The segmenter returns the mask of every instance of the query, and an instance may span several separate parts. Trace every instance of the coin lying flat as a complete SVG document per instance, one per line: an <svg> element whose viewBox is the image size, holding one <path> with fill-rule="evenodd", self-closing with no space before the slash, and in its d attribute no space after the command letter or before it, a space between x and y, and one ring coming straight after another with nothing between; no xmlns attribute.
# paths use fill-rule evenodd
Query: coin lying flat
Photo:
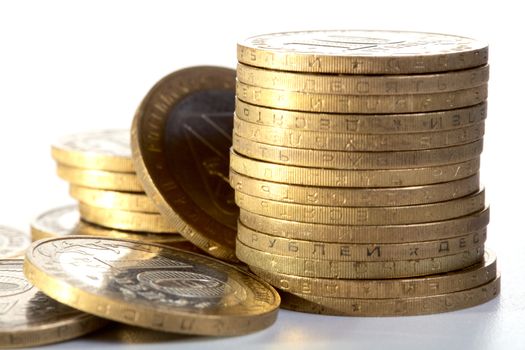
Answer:
<svg viewBox="0 0 525 350"><path fill-rule="evenodd" d="M58 163L65 164L71 167L81 168L95 170L102 170L120 172L134 172L133 163L131 157L129 130L103 130L105 131L90 132L72 135L63 138L52 146L52 156Z"/></svg>
<svg viewBox="0 0 525 350"><path fill-rule="evenodd" d="M22 256L30 244L30 237L26 234L18 230L8 227L4 226L0 226L0 259L12 258Z"/></svg>
<svg viewBox="0 0 525 350"><path fill-rule="evenodd" d="M228 159L233 123L235 76L235 70L217 67L193 67L174 72L161 80L150 90L138 109L133 121L132 132L132 152L137 172L146 192L158 208L181 234L193 243L213 256L236 262L234 251L238 211L233 198L233 191L228 182Z"/></svg>
<svg viewBox="0 0 525 350"><path fill-rule="evenodd" d="M420 277L400 279L368 280L312 278L283 274L252 267L251 270L266 281L283 291L296 294L342 298L375 299L402 298L444 294L474 288L494 280L497 276L496 254L485 250L484 258L482 262L457 271Z"/></svg>
<svg viewBox="0 0 525 350"><path fill-rule="evenodd" d="M48 297L32 285L23 275L23 259L14 259L12 260L0 260L0 301L2 308L0 315L0 348L27 347L59 342L81 336L101 327L106 324L106 321L86 313L81 312L58 302Z"/></svg>
<svg viewBox="0 0 525 350"><path fill-rule="evenodd" d="M275 321L280 300L276 291L266 283L232 266L211 258L163 246L116 239L100 239L75 236L69 238L53 239L35 242L26 255L24 270L28 279L45 293L65 304L96 315L124 323L167 332L208 335L235 335L248 333L268 327Z"/></svg>
<svg viewBox="0 0 525 350"><path fill-rule="evenodd" d="M394 31L356 30L330 30L326 31L305 31L256 35L237 44L237 61L253 66L278 70L291 71L325 73L370 74L411 74L450 71L486 65L488 58L488 48L487 44L465 37L432 33Z"/></svg>
<svg viewBox="0 0 525 350"><path fill-rule="evenodd" d="M102 208L141 212L158 213L158 210L151 200L147 196L145 193L140 193L117 191L104 190L79 186L72 184L69 191L71 196L79 201L89 205Z"/></svg>
<svg viewBox="0 0 525 350"><path fill-rule="evenodd" d="M64 180L70 183L80 186L101 189L132 192L145 192L136 174L131 172L113 172L101 170L95 170L75 168L67 166L61 164L57 164L57 175Z"/></svg>

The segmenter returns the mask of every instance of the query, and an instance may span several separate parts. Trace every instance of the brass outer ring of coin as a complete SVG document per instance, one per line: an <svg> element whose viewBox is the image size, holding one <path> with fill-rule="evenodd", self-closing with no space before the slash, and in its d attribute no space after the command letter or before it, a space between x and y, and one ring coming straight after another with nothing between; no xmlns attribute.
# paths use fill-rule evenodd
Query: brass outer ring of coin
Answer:
<svg viewBox="0 0 525 350"><path fill-rule="evenodd" d="M235 71L230 69L218 67L194 67L177 71L163 78L151 89L141 103L135 115L131 131L131 146L135 167L146 192L159 209L180 233L194 244L213 256L224 260L237 261L234 250L236 230L225 225L216 218L209 215L200 208L190 195L184 191L181 184L177 183L169 172L168 162L173 162L164 150L163 138L157 135L163 135L171 109L184 98L194 92L205 91L211 89L233 92L235 83Z"/></svg>
<svg viewBox="0 0 525 350"><path fill-rule="evenodd" d="M237 80L236 91L237 97L244 102L274 108L310 112L343 113L361 113L366 114L389 113L412 113L436 111L454 109L478 104L486 100L488 95L488 88L486 84L468 89L454 91L428 94L394 95L350 95L316 94L262 88L242 83Z"/></svg>
<svg viewBox="0 0 525 350"><path fill-rule="evenodd" d="M368 188L383 187L401 187L433 184L461 179L476 174L480 168L480 161L479 157L460 163L438 166L403 169L355 170L316 168L276 164L253 159L240 155L231 148L230 157L230 167L238 173L250 177L273 182L309 186L332 187L364 187Z"/></svg>
<svg viewBox="0 0 525 350"><path fill-rule="evenodd" d="M473 106L451 110L422 113L398 114L329 114L301 112L268 108L247 103L236 98L236 115L239 119L256 124L295 130L318 132L377 134L432 132L438 131L451 130L468 126L485 120L487 116L487 103L483 102Z"/></svg>
<svg viewBox="0 0 525 350"><path fill-rule="evenodd" d="M484 258L482 262L457 271L414 278L371 280L312 278L282 274L254 267L249 267L254 273L280 290L294 294L298 294L327 297L369 299L401 298L436 295L460 291L477 287L495 279L497 275L497 261L494 253L485 251Z"/></svg>
<svg viewBox="0 0 525 350"><path fill-rule="evenodd" d="M105 293L108 288L90 288L90 284L82 284L68 279L61 266L53 266L51 261L42 262L42 254L37 250L44 244L58 245L58 242L67 241L71 244L76 240L85 240L91 238L83 236L71 236L66 239L52 239L36 242L26 254L24 265L24 273L31 282L45 293L58 301L83 311L109 319L136 326L168 332L202 335L227 336L245 334L266 328L275 322L280 301L278 293L266 282L233 266L205 256L160 245L119 239L99 239L91 241L99 245L109 243L140 248L146 255L143 259L144 264L156 256L169 256L173 259L180 259L187 264L203 265L227 275L228 283L238 282L249 298L226 311L220 308L211 308L211 314L206 309L192 310L185 307L156 307L154 302L146 302L139 298L135 300L126 298L120 293ZM140 259L135 266L141 268Z"/></svg>
<svg viewBox="0 0 525 350"><path fill-rule="evenodd" d="M398 225L372 225L368 226L334 225L314 223L305 223L273 218L249 212L241 208L239 220L246 226L257 231L284 238L328 242L363 244L386 243L390 244L420 242L424 241L446 239L463 235L467 233L480 230L488 225L490 213L488 206L484 210L458 218L420 224Z"/></svg>
<svg viewBox="0 0 525 350"><path fill-rule="evenodd" d="M230 170L230 184L237 191L260 198L286 203L329 206L353 207L398 206L434 203L463 197L479 191L479 173L469 177L453 181L429 185L405 187L383 188L358 188L302 186L277 183L247 177Z"/></svg>
<svg viewBox="0 0 525 350"><path fill-rule="evenodd" d="M241 82L254 86L272 89L310 93L353 95L390 95L445 92L472 88L487 83L489 79L489 65L463 70L431 74L409 75L351 75L329 74L317 74L279 71L259 68L238 63L237 68L237 79Z"/></svg>
<svg viewBox="0 0 525 350"><path fill-rule="evenodd" d="M25 251L29 246L31 242L30 237L25 233L13 228L6 226L0 225L0 259L16 258L24 254Z"/></svg>
<svg viewBox="0 0 525 350"><path fill-rule="evenodd" d="M44 295L29 283L23 275L23 259L1 259L0 263L1 277L2 281L12 282L11 287L16 287L7 291L3 290L2 301L9 308L2 310L2 329L0 329L0 348L23 348L61 342L67 340L76 338L89 333L105 325L106 321L90 314L78 311L61 305ZM24 321L12 318L24 317ZM19 315L12 315L18 311ZM57 307L62 306L62 310Z"/></svg>
<svg viewBox="0 0 525 350"><path fill-rule="evenodd" d="M411 224L446 220L463 216L482 210L485 206L485 192L482 190L474 194L449 201L427 204L404 206L382 207L338 207L307 205L278 202L255 197L236 191L235 198L237 205L241 208L256 214L301 222L320 223L336 225L386 225Z"/></svg>
<svg viewBox="0 0 525 350"><path fill-rule="evenodd" d="M83 203L100 208L115 209L130 211L156 213L160 213L153 202L149 199L145 193L133 193L118 191L113 191L84 187L71 184L70 186L69 193L72 197Z"/></svg>
<svg viewBox="0 0 525 350"><path fill-rule="evenodd" d="M294 295L287 293L282 293L282 308L290 310L312 313L330 315L359 316L403 316L433 314L437 313L448 312L480 305L496 297L500 292L500 274L497 278L483 285L470 289L444 294L406 298L375 299L334 298L309 295Z"/></svg>
<svg viewBox="0 0 525 350"><path fill-rule="evenodd" d="M236 249L237 257L247 265L262 269L270 269L274 272L284 274L316 278L359 279L382 279L414 277L448 272L465 268L481 261L483 256L483 244L457 254L425 259L416 259L410 260L373 262L367 261L342 261L307 259L273 254L248 247L241 242L237 240Z"/></svg>
<svg viewBox="0 0 525 350"><path fill-rule="evenodd" d="M57 175L64 180L79 186L101 189L120 191L137 192L145 192L136 174L134 173L123 173L98 170L94 170L74 168L61 164L57 164Z"/></svg>
<svg viewBox="0 0 525 350"><path fill-rule="evenodd" d="M83 203L79 203L79 211L82 219L90 223L96 224L107 228L111 228L119 230L124 230L155 233L178 233L175 227L162 216L159 214L149 213L131 212L127 211L93 207Z"/></svg>
<svg viewBox="0 0 525 350"><path fill-rule="evenodd" d="M436 131L424 133L376 134L332 133L304 131L265 126L245 121L235 116L234 121L234 133L239 136L260 143L292 148L322 150L345 151L367 151L371 152L382 151L400 151L433 149L465 144L473 142L482 138L485 132L484 122L476 123L466 127L442 131Z"/></svg>
<svg viewBox="0 0 525 350"><path fill-rule="evenodd" d="M70 167L93 170L100 170L118 172L134 172L133 163L131 157L126 157L114 155L104 154L93 152L85 152L61 148L57 145L52 145L52 156L55 161Z"/></svg>
<svg viewBox="0 0 525 350"><path fill-rule="evenodd" d="M237 60L248 65L277 70L322 73L365 74L408 74L429 73L462 69L481 66L488 62L488 46L484 43L468 38L431 33L372 31L339 30L335 31L309 31L265 34L249 38L237 44ZM439 51L433 48L439 48L440 42L445 42L447 49ZM405 45L409 51L400 51L394 45ZM392 52L385 51L384 45L393 45ZM341 42L340 38L350 38L351 43ZM373 50L366 53L361 52L369 48ZM453 50L449 49L452 40ZM423 44L423 50L417 50ZM406 38L411 38L408 44ZM368 41L372 36L372 42Z"/></svg>
<svg viewBox="0 0 525 350"><path fill-rule="evenodd" d="M430 258L455 254L467 250L485 243L487 232L485 228L465 235L436 241L431 241L395 244L358 244L334 243L300 240L293 240L269 235L250 229L239 223L237 239L245 245L251 248L279 255L295 257L303 259L313 259L335 261L393 261Z"/></svg>
<svg viewBox="0 0 525 350"><path fill-rule="evenodd" d="M426 167L459 163L479 157L483 149L483 139L463 145L426 150L383 152L355 152L310 150L284 147L265 144L252 141L233 134L233 148L236 152L251 158L273 163L309 167L353 170L361 169L363 170Z"/></svg>

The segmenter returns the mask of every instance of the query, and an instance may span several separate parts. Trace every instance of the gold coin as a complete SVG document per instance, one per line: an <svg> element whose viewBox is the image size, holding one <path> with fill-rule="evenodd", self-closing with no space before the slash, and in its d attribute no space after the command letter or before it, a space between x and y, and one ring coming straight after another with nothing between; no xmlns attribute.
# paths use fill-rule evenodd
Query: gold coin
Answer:
<svg viewBox="0 0 525 350"><path fill-rule="evenodd" d="M0 260L0 293L2 305L2 311L0 315L0 348L11 348L30 347L59 342L78 337L91 332L105 325L106 321L97 317L84 313L62 304L50 298L33 286L25 277L23 271L23 259L14 259L10 260Z"/></svg>
<svg viewBox="0 0 525 350"><path fill-rule="evenodd" d="M482 190L474 194L464 197L443 202L406 206L378 207L341 207L308 205L278 202L251 196L237 191L235 195L236 202L240 208L261 215L275 218L301 222L320 223L335 225L389 225L421 223L446 220L471 214L482 210L485 206L485 194Z"/></svg>
<svg viewBox="0 0 525 350"><path fill-rule="evenodd" d="M167 221L165 217L155 213L145 213L99 208L82 203L79 203L79 210L81 218L85 221L105 227L120 230L124 230L155 233L177 233L176 228Z"/></svg>
<svg viewBox="0 0 525 350"><path fill-rule="evenodd" d="M422 113L398 114L330 114L299 112L279 109L274 109L253 105L236 99L236 116L240 119L256 124L295 130L319 132L348 133L375 134L415 133L451 130L468 126L484 121L487 115L487 103L484 102L474 106L459 109Z"/></svg>
<svg viewBox="0 0 525 350"><path fill-rule="evenodd" d="M444 34L398 31L355 30L326 30L322 31L303 31L265 34L248 38L237 45L237 61L253 66L286 71L359 74L415 74L458 70L485 65L488 60L488 44L468 38Z"/></svg>
<svg viewBox="0 0 525 350"><path fill-rule="evenodd" d="M404 169L372 170L355 170L312 168L276 164L256 160L240 155L232 150L230 154L230 167L237 173L250 177L273 182L308 186L331 187L402 187L433 184L451 181L468 177L478 173L480 166L480 161L479 157L460 163L439 166Z"/></svg>
<svg viewBox="0 0 525 350"><path fill-rule="evenodd" d="M35 242L26 255L24 271L30 281L48 295L65 304L101 317L136 326L168 332L191 334L224 336L245 334L268 327L275 321L280 301L279 295L272 287L258 278L217 260L164 246L125 240L77 236L71 236L67 238L51 239Z"/></svg>
<svg viewBox="0 0 525 350"><path fill-rule="evenodd" d="M105 131L89 132L71 135L63 138L52 146L52 156L57 162L71 167L95 170L102 170L118 172L134 172L133 162L131 158L130 141L130 134L129 130L103 130Z"/></svg>
<svg viewBox="0 0 525 350"><path fill-rule="evenodd" d="M234 203L233 192L228 182L228 152L231 145L231 136L233 124L235 71L226 68L214 67L193 67L172 73L161 80L150 90L138 109L133 122L132 131L132 152L137 172L147 194L176 230L203 250L216 257L232 261L237 261L234 250L238 209Z"/></svg>
<svg viewBox="0 0 525 350"><path fill-rule="evenodd" d="M489 222L489 207L483 210L469 215L454 219L420 224L369 226L331 225L315 223L307 223L278 219L252 213L241 208L239 220L246 226L252 229L275 236L291 239L312 240L323 242L354 243L386 243L390 244L401 243L407 243L446 239L459 236L485 228Z"/></svg>
<svg viewBox="0 0 525 350"><path fill-rule="evenodd" d="M267 107L309 112L379 114L377 113L412 113L436 111L453 109L476 105L487 99L488 89L486 84L472 88L450 92L424 94L388 95L351 95L317 94L280 90L263 88L242 83L237 80L236 89L237 98L245 102Z"/></svg>
<svg viewBox="0 0 525 350"><path fill-rule="evenodd" d="M238 63L237 68L237 80L249 85L271 89L311 93L354 95L387 95L431 93L462 90L486 84L489 79L489 66L487 65L470 69L433 74L407 75L349 75L309 74L263 69Z"/></svg>
<svg viewBox="0 0 525 350"><path fill-rule="evenodd" d="M312 313L330 315L361 316L398 316L421 315L453 311L474 306L479 305L495 298L500 292L500 275L496 279L475 288L443 294L428 296L401 298L379 299L334 298L313 296L309 295L294 295L287 293L282 293L282 308L291 310Z"/></svg>
<svg viewBox="0 0 525 350"><path fill-rule="evenodd" d="M420 186L384 188L358 188L302 186L277 183L247 177L230 170L230 184L237 191L260 198L287 203L330 206L351 207L397 206L421 204L440 202L462 197L477 192L479 188L479 173L469 177L449 182Z"/></svg>
<svg viewBox="0 0 525 350"><path fill-rule="evenodd" d="M483 148L483 139L463 145L426 150L383 152L357 152L313 150L283 147L255 142L233 134L233 149L238 153L254 159L280 164L333 169L357 170L390 169L424 167L452 164L463 162L479 157Z"/></svg>
<svg viewBox="0 0 525 350"><path fill-rule="evenodd" d="M483 244L457 254L424 259L418 259L395 261L342 261L309 259L278 255L251 248L237 240L236 249L237 257L247 265L262 269L270 270L277 273L316 278L359 279L381 279L413 277L448 272L464 268L479 262L483 256Z"/></svg>
<svg viewBox="0 0 525 350"><path fill-rule="evenodd" d="M441 240L398 244L384 244L380 243L366 244L331 243L326 242L299 240L293 240L269 235L250 229L239 223L237 239L248 247L278 255L294 257L304 259L312 259L336 261L393 261L417 259L424 259L460 253L484 243L486 239L486 228L465 235Z"/></svg>
<svg viewBox="0 0 525 350"><path fill-rule="evenodd" d="M0 226L0 259L5 259L18 257L24 254L25 251L29 246L31 242L30 237L25 233L10 227L4 226Z"/></svg>
<svg viewBox="0 0 525 350"><path fill-rule="evenodd" d="M497 274L496 257L492 252L485 251L484 258L482 262L460 270L447 273L413 278L372 280L312 278L282 274L258 268L250 268L260 277L281 290L294 294L310 295L315 296L343 298L372 299L403 298L435 295L455 292L473 288L487 283L496 278Z"/></svg>
<svg viewBox="0 0 525 350"><path fill-rule="evenodd" d="M57 164L57 175L64 180L75 185L86 187L119 191L138 192L145 192L136 174L134 173L108 172L109 171L74 168L61 164Z"/></svg>
<svg viewBox="0 0 525 350"><path fill-rule="evenodd" d="M334 133L305 131L266 126L244 121L236 116L234 122L234 133L244 138L260 143L292 148L322 150L347 151L395 151L418 150L447 147L470 143L482 138L484 134L484 122L477 123L466 127L442 131L437 131L422 133L375 134Z"/></svg>
<svg viewBox="0 0 525 350"><path fill-rule="evenodd" d="M133 193L118 191L103 190L79 186L72 184L69 191L70 195L79 201L89 205L101 208L114 209L142 212L159 213L157 208L145 193Z"/></svg>

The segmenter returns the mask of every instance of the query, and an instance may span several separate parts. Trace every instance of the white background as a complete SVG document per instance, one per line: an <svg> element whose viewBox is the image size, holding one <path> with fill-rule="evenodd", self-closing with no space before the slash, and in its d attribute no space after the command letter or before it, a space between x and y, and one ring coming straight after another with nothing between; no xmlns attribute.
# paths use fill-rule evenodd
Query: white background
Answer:
<svg viewBox="0 0 525 350"><path fill-rule="evenodd" d="M158 348L331 348L376 348L467 349L525 349L525 260L523 256L524 230L523 145L525 120L524 109L524 12L518 8L519 1L358 1L201 1L186 1L5 1L0 3L0 183L0 224L14 226L27 231L29 221L43 210L69 202L67 186L55 176L54 162L50 158L50 143L61 135L82 131L109 128L128 128L136 108L148 89L161 77L179 68L203 64L235 66L236 42L248 36L270 32L309 29L391 29L442 32L473 37L490 42L491 76L489 98L489 114L482 164L482 179L487 188L492 217L487 245L497 252L503 283L501 297L485 305L464 311L432 316L399 318L349 318L316 316L282 311L276 324L269 329L249 336L221 339L191 337L157 343ZM124 345L108 333L94 338L56 345L61 349L86 346L113 349ZM151 343L127 347L135 349L152 349Z"/></svg>

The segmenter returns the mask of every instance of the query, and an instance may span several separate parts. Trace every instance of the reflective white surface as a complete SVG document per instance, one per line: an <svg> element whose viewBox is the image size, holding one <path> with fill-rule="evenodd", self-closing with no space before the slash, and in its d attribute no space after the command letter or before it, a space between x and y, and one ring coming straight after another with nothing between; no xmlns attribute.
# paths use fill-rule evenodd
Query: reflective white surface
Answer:
<svg viewBox="0 0 525 350"><path fill-rule="evenodd" d="M401 318L350 318L321 316L281 311L276 324L267 330L246 336L228 338L170 337L150 335L150 341L142 344L130 344L117 339L116 332L97 333L86 338L41 349L203 349L210 348L319 349L425 349L525 349L525 259L522 254L525 241L523 201L525 197L523 144L525 125L523 84L525 80L523 34L525 27L519 6L496 2L442 1L438 2L400 1L350 2L346 1L288 2L272 1L258 2L90 1L83 2L53 1L20 1L0 4L0 151L2 194L0 198L0 223L28 230L29 221L45 210L72 202L68 197L66 184L57 178L50 154L50 144L62 135L80 131L129 127L134 112L145 93L159 78L176 69L191 65L208 64L235 67L235 44L237 40L257 34L277 31L334 28L398 29L440 32L469 36L489 42L491 70L489 89L489 112L482 164L482 181L486 186L492 213L487 245L497 253L502 279L502 294L498 299L479 307L439 315Z"/></svg>

